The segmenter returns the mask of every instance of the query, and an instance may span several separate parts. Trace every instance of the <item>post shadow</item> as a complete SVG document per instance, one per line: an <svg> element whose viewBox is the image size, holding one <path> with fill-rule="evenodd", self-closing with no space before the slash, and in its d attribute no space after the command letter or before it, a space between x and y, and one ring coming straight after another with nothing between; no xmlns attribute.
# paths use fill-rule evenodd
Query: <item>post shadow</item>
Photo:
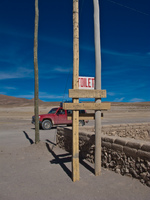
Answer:
<svg viewBox="0 0 150 200"><path fill-rule="evenodd" d="M88 170L92 173L94 174L95 171L94 168L93 168L88 164L81 158L79 158L79 160L80 164L81 164Z"/></svg>
<svg viewBox="0 0 150 200"><path fill-rule="evenodd" d="M46 139L46 141L55 146L56 146L56 143L49 141L51 140Z"/></svg>
<svg viewBox="0 0 150 200"><path fill-rule="evenodd" d="M53 155L54 159L49 162L52 164L59 164L69 177L72 179L72 172L68 169L64 163L71 162L71 158L69 153L64 154L56 155L53 150L52 150L47 142L46 141L46 146L49 152Z"/></svg>
<svg viewBox="0 0 150 200"><path fill-rule="evenodd" d="M30 144L31 144L35 143L33 141L24 130L23 132L24 134L27 139L29 140Z"/></svg>

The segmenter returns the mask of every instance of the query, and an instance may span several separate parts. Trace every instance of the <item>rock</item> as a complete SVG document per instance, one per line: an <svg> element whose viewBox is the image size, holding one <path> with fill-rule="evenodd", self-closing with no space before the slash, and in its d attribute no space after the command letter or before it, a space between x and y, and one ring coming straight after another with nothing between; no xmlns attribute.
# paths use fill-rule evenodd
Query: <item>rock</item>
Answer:
<svg viewBox="0 0 150 200"><path fill-rule="evenodd" d="M125 173L129 173L129 169L127 168L125 168Z"/></svg>
<svg viewBox="0 0 150 200"><path fill-rule="evenodd" d="M140 173L140 177L142 177L142 179L146 180L147 178L148 173L144 172L145 173Z"/></svg>
<svg viewBox="0 0 150 200"><path fill-rule="evenodd" d="M150 162L148 160L146 163L148 168L150 169Z"/></svg>
<svg viewBox="0 0 150 200"><path fill-rule="evenodd" d="M131 162L129 166L131 167L129 168L135 168L135 163L133 162Z"/></svg>
<svg viewBox="0 0 150 200"><path fill-rule="evenodd" d="M137 161L140 163L141 160L138 156Z"/></svg>
<svg viewBox="0 0 150 200"><path fill-rule="evenodd" d="M142 179L140 179L140 182L143 184L145 184L145 181Z"/></svg>
<svg viewBox="0 0 150 200"><path fill-rule="evenodd" d="M141 166L144 172L145 171L146 173L147 169L146 166L143 164L145 163L141 163Z"/></svg>
<svg viewBox="0 0 150 200"><path fill-rule="evenodd" d="M133 177L138 178L139 178L139 176L133 168L132 168L130 169L129 170L129 171L132 175Z"/></svg>
<svg viewBox="0 0 150 200"><path fill-rule="evenodd" d="M119 174L120 174L120 169L118 168L114 171Z"/></svg>
<svg viewBox="0 0 150 200"><path fill-rule="evenodd" d="M116 162L115 161L111 161L109 165L109 167L113 168L114 167L116 166Z"/></svg>
<svg viewBox="0 0 150 200"><path fill-rule="evenodd" d="M124 175L127 175L125 176L131 177L133 176L129 173L128 173Z"/></svg>
<svg viewBox="0 0 150 200"><path fill-rule="evenodd" d="M109 153L108 158L108 163L112 162L111 161L111 155Z"/></svg>
<svg viewBox="0 0 150 200"><path fill-rule="evenodd" d="M136 163L136 166L139 170L140 166L140 163Z"/></svg>
<svg viewBox="0 0 150 200"><path fill-rule="evenodd" d="M146 184L149 188L150 186L150 181L147 181Z"/></svg>

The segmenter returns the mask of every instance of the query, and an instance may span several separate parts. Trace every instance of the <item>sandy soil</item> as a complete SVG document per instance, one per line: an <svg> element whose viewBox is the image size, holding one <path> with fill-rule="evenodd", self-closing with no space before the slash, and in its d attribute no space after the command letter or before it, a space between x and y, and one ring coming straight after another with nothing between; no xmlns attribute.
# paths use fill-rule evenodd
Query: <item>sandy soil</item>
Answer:
<svg viewBox="0 0 150 200"><path fill-rule="evenodd" d="M124 177L118 174L102 169L102 173L101 176L95 177L93 173L94 166L86 161L80 163L80 182L73 183L71 179L71 155L55 146L56 132L56 128L54 128L49 131L40 130L40 143L37 145L34 144L34 127L31 123L31 118L34 113L34 109L33 106L16 107L6 106L5 107L0 106L0 176L0 199L5 200L25 200L50 199L54 200L63 199L79 199L86 200L84 199L107 200L128 200L126 199L135 200L147 200L150 196L150 188L141 184L138 180L135 180L128 177ZM107 112L104 112L104 118L102 124L121 123L150 122L150 106L132 106L112 106L111 110ZM51 106L40 106L40 113L47 113L51 108ZM94 121L90 121L89 125L94 125Z"/></svg>
<svg viewBox="0 0 150 200"><path fill-rule="evenodd" d="M127 123L133 123L150 122L150 102L148 105L144 106L128 105L130 106L126 105L118 106L120 105L115 106L111 106L111 109L102 113L104 113L104 117L102 121L102 124ZM34 114L34 107L32 106L24 106L20 107L12 106L14 107L8 106L4 106L6 107L0 106L0 125L3 126L11 124L17 123L18 120L23 123L24 120L26 120L25 124L26 123L29 121L31 121L31 118ZM48 112L53 106L40 106L39 109L39 114L43 114L48 113ZM95 112L93 111L86 111L89 112ZM94 126L93 122L92 123Z"/></svg>

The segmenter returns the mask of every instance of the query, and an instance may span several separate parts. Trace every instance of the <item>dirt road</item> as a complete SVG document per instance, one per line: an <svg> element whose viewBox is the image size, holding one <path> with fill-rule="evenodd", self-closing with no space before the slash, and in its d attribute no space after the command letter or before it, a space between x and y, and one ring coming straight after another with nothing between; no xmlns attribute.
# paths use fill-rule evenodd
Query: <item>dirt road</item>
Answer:
<svg viewBox="0 0 150 200"><path fill-rule="evenodd" d="M48 131L40 130L40 138L41 142L37 145L34 144L34 127L31 123L31 117L33 113L33 108L29 107L27 108L0 108L1 115L0 118L0 199L5 200L35 200L40 199L45 200L49 199L56 200L63 199L68 200L72 199L79 200L79 199L86 200L121 200L147 200L150 196L150 188L141 184L139 181L128 177L124 177L120 175L102 168L101 176L95 177L94 172L94 166L86 161L84 160L80 162L80 181L73 183L71 179L71 155L55 146L56 127ZM142 112L144 111L139 111L143 119L144 121L149 115L150 111ZM103 119L110 123L114 120L109 116L109 117ZM43 108L42 113L47 112L49 108ZM123 112L129 114L129 117L131 112ZM117 122L116 118L113 123ZM112 116L114 112L110 113Z"/></svg>

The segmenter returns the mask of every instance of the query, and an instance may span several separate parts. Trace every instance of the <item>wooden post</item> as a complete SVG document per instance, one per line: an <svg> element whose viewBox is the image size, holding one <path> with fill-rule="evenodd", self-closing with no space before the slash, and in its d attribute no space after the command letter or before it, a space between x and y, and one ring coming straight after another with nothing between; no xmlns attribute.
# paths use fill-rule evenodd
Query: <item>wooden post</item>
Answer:
<svg viewBox="0 0 150 200"><path fill-rule="evenodd" d="M99 13L99 4L98 0L93 0L94 10L94 30L95 48L95 62L96 66L95 71L95 80L96 88L97 90L101 90L101 59L100 42L100 38ZM100 175L101 171L101 112L102 111L98 110L96 111L95 112L95 175ZM99 99L95 99L96 104L97 103L101 103L101 98L97 98Z"/></svg>
<svg viewBox="0 0 150 200"><path fill-rule="evenodd" d="M73 0L73 89L78 89L78 85L79 67L79 23L78 4L78 0ZM72 178L74 182L79 180L79 111L75 111L74 109L73 114L73 125L72 130L73 136L73 143L72 160ZM73 103L79 103L79 99L77 98L73 98Z"/></svg>
<svg viewBox="0 0 150 200"><path fill-rule="evenodd" d="M39 99L39 93L38 76L38 60L37 56L38 42L38 18L39 14L38 7L38 0L35 0L35 22L34 39L34 77L35 81L34 96L34 105L35 121L35 143L38 143L39 141L39 113L38 103Z"/></svg>

